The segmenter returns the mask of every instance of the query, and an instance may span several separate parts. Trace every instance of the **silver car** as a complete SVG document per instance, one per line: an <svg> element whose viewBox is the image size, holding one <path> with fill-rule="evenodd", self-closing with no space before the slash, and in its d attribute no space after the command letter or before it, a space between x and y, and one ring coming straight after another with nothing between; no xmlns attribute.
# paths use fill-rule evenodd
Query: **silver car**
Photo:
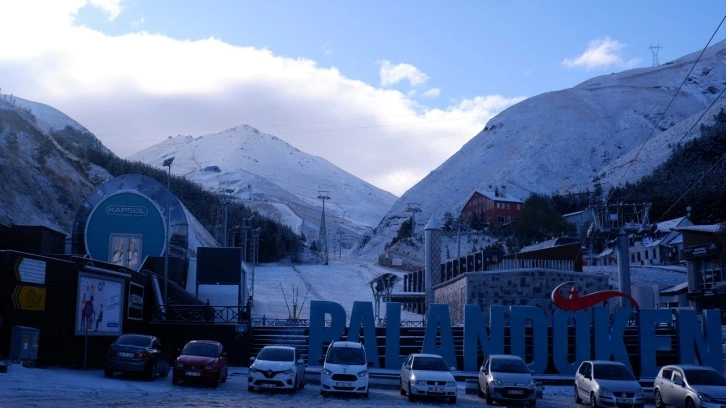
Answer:
<svg viewBox="0 0 726 408"><path fill-rule="evenodd" d="M502 403L508 402L527 403L531 408L536 406L537 391L534 379L530 370L521 357L515 355L495 354L489 356L479 369L478 378L478 392L480 397L486 398L487 405L496 402Z"/></svg>
<svg viewBox="0 0 726 408"><path fill-rule="evenodd" d="M726 405L726 378L716 370L710 367L694 365L665 365L659 372L654 381L654 395L656 407L661 408L666 406L694 408L699 407L714 407L719 408Z"/></svg>
<svg viewBox="0 0 726 408"><path fill-rule="evenodd" d="M594 407L601 406L625 406L639 408L644 407L644 394L641 386L628 368L622 362L599 360L586 360L581 363L575 376L574 390L575 402L579 404L585 402Z"/></svg>
<svg viewBox="0 0 726 408"><path fill-rule="evenodd" d="M401 367L400 376L400 391L401 395L408 395L408 399L412 401L418 397L434 397L447 398L450 403L455 403L457 399L457 387L455 378L444 358L438 355L432 354L415 353L408 356Z"/></svg>

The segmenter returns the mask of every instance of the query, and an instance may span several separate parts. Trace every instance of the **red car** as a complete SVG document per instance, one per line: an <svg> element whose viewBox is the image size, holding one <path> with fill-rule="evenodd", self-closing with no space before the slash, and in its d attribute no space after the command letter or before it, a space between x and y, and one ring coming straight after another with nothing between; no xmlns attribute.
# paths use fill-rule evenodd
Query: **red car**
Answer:
<svg viewBox="0 0 726 408"><path fill-rule="evenodd" d="M220 342L208 340L192 340L185 345L181 352L180 356L176 359L173 369L172 384L177 385L180 381L191 381L207 383L217 387L220 382L226 382L228 375L228 363L227 356L222 344Z"/></svg>

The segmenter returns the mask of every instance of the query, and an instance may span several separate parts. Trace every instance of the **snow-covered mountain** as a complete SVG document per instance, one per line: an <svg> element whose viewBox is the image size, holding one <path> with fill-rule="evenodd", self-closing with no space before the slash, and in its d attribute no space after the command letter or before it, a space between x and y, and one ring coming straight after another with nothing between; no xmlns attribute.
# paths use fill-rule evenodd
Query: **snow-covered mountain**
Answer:
<svg viewBox="0 0 726 408"><path fill-rule="evenodd" d="M714 116L726 103L720 96L726 85L726 40L706 49L703 54L699 51L657 67L636 69L593 78L569 89L534 96L508 108L490 120L482 131L445 162L410 189L399 199L377 227L374 235L362 252L378 253L397 231L402 221L410 217L409 203L419 203L416 229L420 231L430 217L441 217L445 212L458 213L475 190L490 191L505 185L508 196L524 200L532 193L546 194L591 191L597 180L606 192L614 186L639 180L665 160L677 144L699 136L698 124L711 124Z"/></svg>
<svg viewBox="0 0 726 408"><path fill-rule="evenodd" d="M166 158L174 157L171 172L201 185L209 191L229 194L247 206L283 223L313 239L317 239L321 220L321 209L325 201L326 229L331 237L339 233L351 235L355 240L374 227L397 199L394 195L365 182L335 166L326 160L303 152L272 135L263 133L252 127L243 125L220 132L196 137L188 136L176 136L134 154L129 159L160 167ZM324 200L318 197L329 197Z"/></svg>

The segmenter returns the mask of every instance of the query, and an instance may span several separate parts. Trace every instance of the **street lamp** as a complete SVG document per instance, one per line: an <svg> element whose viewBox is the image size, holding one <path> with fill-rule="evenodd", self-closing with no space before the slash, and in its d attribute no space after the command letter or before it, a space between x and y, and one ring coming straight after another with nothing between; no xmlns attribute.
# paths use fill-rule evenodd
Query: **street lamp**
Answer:
<svg viewBox="0 0 726 408"><path fill-rule="evenodd" d="M170 198L171 194L170 185L170 169L175 157L171 157L163 161L163 166L168 168L167 186L166 203L166 222L165 255L164 278L164 306L168 306L168 268L169 270L168 262L170 239Z"/></svg>

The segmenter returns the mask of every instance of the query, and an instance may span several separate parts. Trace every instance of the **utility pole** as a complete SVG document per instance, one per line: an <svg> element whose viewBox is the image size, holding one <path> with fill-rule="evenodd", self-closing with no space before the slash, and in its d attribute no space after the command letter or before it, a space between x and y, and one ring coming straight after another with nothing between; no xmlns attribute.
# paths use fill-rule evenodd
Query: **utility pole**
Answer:
<svg viewBox="0 0 726 408"><path fill-rule="evenodd" d="M166 229L165 256L164 279L164 306L168 306L168 273L169 267L168 263L170 240L170 200L171 196L170 183L170 169L175 157L171 157L163 161L163 166L168 167L167 187L166 202Z"/></svg>
<svg viewBox="0 0 726 408"><path fill-rule="evenodd" d="M258 250L259 236L261 228L256 228L252 230L252 240L253 252L252 250L253 259L251 273L251 282L250 295L251 303L253 306L254 300L254 281L255 267L257 263Z"/></svg>
<svg viewBox="0 0 726 408"><path fill-rule="evenodd" d="M331 199L329 196L329 191L319 191L317 198L322 200L322 213L320 229L319 236L320 246L320 250L323 257L323 264L328 266L328 247L326 227L325 218L325 200Z"/></svg>
<svg viewBox="0 0 726 408"><path fill-rule="evenodd" d="M652 66L655 67L660 65L658 55L659 51L662 47L659 44L655 46L651 45L650 45L649 49L651 50L652 56Z"/></svg>
<svg viewBox="0 0 726 408"><path fill-rule="evenodd" d="M223 196L224 214L224 222L223 241L223 245L225 248L228 247L228 207L231 202L232 198L233 189L222 189Z"/></svg>

